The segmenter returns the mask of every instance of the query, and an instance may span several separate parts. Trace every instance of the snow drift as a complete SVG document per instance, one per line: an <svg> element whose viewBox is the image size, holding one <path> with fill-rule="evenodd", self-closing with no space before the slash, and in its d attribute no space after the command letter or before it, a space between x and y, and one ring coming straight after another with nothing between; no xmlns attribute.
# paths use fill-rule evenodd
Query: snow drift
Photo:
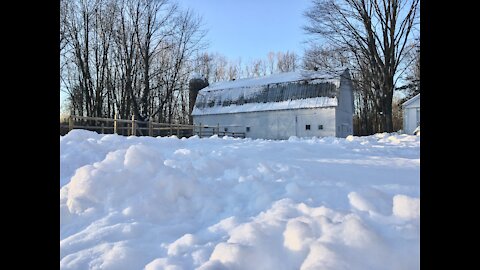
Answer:
<svg viewBox="0 0 480 270"><path fill-rule="evenodd" d="M256 140L212 137L207 139L166 137L160 138L106 135L75 129L60 139L61 154L60 191L60 269L378 269L419 269L419 222L420 210L419 187L419 157L420 141L418 136L386 134L363 137L301 139L293 137L285 141Z"/></svg>

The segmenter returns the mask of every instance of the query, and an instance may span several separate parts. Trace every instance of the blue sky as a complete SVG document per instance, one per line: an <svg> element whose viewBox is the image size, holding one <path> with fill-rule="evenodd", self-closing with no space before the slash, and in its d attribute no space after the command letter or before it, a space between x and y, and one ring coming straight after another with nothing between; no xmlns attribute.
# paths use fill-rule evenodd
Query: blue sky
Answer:
<svg viewBox="0 0 480 270"><path fill-rule="evenodd" d="M304 46L302 42L307 38L301 28L305 22L302 14L311 4L311 0L177 0L183 8L190 8L203 18L204 27L208 32L206 39L209 43L208 51L221 53L234 61L240 57L244 63L257 58L266 58L269 51L294 51L302 56Z"/></svg>

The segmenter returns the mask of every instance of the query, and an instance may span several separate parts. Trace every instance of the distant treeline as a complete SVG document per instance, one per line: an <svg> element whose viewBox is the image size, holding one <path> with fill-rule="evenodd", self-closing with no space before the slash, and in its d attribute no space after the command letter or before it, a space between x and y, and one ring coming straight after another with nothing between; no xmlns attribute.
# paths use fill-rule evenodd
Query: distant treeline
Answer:
<svg viewBox="0 0 480 270"><path fill-rule="evenodd" d="M176 3L166 0L97 0L93 1L75 0L61 0L60 46L61 50L61 87L68 95L68 113L78 115L100 117L113 117L116 112L119 118L128 119L133 114L138 120L147 120L151 118L161 122L185 121L188 111L187 102L188 94L184 91L188 85L189 74L193 71L193 58L199 50L204 48L203 38L205 34L200 25L201 21L191 10L182 10Z"/></svg>

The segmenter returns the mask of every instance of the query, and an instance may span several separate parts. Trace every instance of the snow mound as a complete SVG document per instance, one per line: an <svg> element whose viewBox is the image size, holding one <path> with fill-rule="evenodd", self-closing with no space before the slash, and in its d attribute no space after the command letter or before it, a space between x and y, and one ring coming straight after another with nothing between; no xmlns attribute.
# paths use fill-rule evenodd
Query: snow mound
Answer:
<svg viewBox="0 0 480 270"><path fill-rule="evenodd" d="M144 137L105 135L79 130L74 130L60 138L60 269L324 269L385 269L386 264L393 269L419 269L419 227L420 205L419 180L420 137L401 134L380 134L364 137L302 139L294 137L284 141L256 140L212 137L208 138Z"/></svg>
<svg viewBox="0 0 480 270"><path fill-rule="evenodd" d="M402 195L396 195L393 199L393 211L394 215L398 216L398 217L410 219L419 218L420 214L420 199L416 198L412 198L408 196Z"/></svg>

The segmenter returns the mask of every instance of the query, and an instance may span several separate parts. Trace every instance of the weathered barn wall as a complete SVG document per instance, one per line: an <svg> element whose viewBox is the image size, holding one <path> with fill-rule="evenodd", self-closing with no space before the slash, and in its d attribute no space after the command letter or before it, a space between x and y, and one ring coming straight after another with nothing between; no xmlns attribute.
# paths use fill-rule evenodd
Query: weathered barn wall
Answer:
<svg viewBox="0 0 480 270"><path fill-rule="evenodd" d="M246 132L246 137L253 138L278 139L287 139L293 135L300 137L314 137L335 136L335 107L327 108L301 109L290 110L252 112L228 114L208 115L194 115L194 124L198 124L214 126L218 125L223 126L229 126L227 131L240 132ZM306 125L310 125L310 130L306 130ZM250 131L245 131L248 126ZM320 124L322 129L319 129Z"/></svg>

